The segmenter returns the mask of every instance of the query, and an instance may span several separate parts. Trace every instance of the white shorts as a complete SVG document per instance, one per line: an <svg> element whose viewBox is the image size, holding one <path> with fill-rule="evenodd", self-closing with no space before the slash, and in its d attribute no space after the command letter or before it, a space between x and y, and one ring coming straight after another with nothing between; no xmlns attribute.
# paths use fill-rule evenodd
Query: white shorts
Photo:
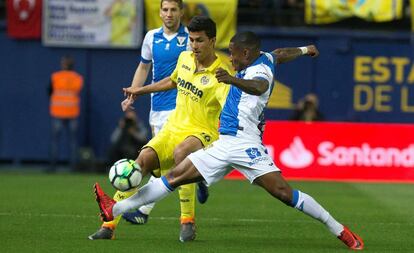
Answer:
<svg viewBox="0 0 414 253"><path fill-rule="evenodd" d="M251 183L258 177L268 173L280 171L276 166L270 156L266 152L265 147L260 143L255 143L251 141L241 139L236 137L225 135L220 135L219 140L215 141L212 145L189 155L188 157L203 177L208 186L220 180L232 170L235 169L242 173Z"/></svg>
<svg viewBox="0 0 414 253"><path fill-rule="evenodd" d="M151 110L150 112L149 119L149 123L151 127L152 131L152 135L155 136L162 128L165 123L166 123L169 116L173 110L165 111L155 111Z"/></svg>

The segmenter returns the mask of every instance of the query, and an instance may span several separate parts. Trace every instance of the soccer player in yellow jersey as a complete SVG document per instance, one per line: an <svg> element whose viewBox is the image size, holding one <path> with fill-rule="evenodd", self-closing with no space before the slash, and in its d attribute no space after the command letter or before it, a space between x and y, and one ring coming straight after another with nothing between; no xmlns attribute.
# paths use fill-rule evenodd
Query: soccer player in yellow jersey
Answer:
<svg viewBox="0 0 414 253"><path fill-rule="evenodd" d="M152 66L153 79L151 85L171 75L177 65L177 61L180 53L186 50L190 50L190 42L188 38L188 30L180 23L180 19L184 13L182 0L161 0L159 13L162 21L162 26L158 28L148 31L143 42L141 54L141 60L138 66L130 87L143 87ZM176 99L177 89L174 89L166 91L153 93L151 97L151 110L149 119L153 134L153 136L157 135L167 120L168 116L172 113L176 105ZM180 207L181 211L180 238L185 241L194 237L194 216L196 187L194 183L180 187L179 191ZM122 218L134 224L145 224L155 203L151 203L124 214ZM116 228L122 216L110 222L104 222L96 232L87 237L92 240L107 239L113 239ZM208 195L208 190L205 185L198 183L197 196L200 203L204 203L207 199ZM114 196L115 199L120 200L124 199L135 193L134 191L126 192L117 191ZM124 111L130 109L132 100L127 98L122 103L122 108ZM151 175L149 182L156 179ZM158 171L152 174L160 176Z"/></svg>
<svg viewBox="0 0 414 253"><path fill-rule="evenodd" d="M209 145L218 138L219 116L225 101L230 86L219 83L215 77L215 72L219 67L231 71L215 54L216 28L214 21L207 17L198 16L193 18L188 26L190 43L193 51L187 51L180 54L176 67L171 76L153 84L141 87L124 88L126 93L135 95L129 99L132 104L137 96L145 94L177 88L177 94L176 107L161 130L141 151L136 161L142 169L144 176L161 167L161 175L165 174L173 167L181 162L191 153ZM195 240L194 214L186 220L182 218L180 223L191 224L187 229L180 234L180 242Z"/></svg>

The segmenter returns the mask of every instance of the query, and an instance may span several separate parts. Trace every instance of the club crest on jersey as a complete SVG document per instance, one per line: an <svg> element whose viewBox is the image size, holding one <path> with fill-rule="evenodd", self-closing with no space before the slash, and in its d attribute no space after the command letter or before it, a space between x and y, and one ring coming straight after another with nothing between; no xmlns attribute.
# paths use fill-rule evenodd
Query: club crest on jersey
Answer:
<svg viewBox="0 0 414 253"><path fill-rule="evenodd" d="M206 142L210 142L211 138L209 135L203 132L202 134L201 132L201 134L205 140Z"/></svg>
<svg viewBox="0 0 414 253"><path fill-rule="evenodd" d="M254 159L258 157L262 156L260 152L257 148L249 148L245 150L245 151L250 158L250 159Z"/></svg>
<svg viewBox="0 0 414 253"><path fill-rule="evenodd" d="M178 36L177 37L177 41L178 41L177 45L178 47L182 47L185 46L185 42L184 44L186 37Z"/></svg>
<svg viewBox="0 0 414 253"><path fill-rule="evenodd" d="M204 85L207 85L209 82L209 78L207 76L203 76L200 80L200 83Z"/></svg>
<svg viewBox="0 0 414 253"><path fill-rule="evenodd" d="M165 47L165 50L169 50L170 48L170 43L167 43Z"/></svg>
<svg viewBox="0 0 414 253"><path fill-rule="evenodd" d="M254 148L249 148L245 150L245 151L251 160L248 164L250 166L264 162L268 163L269 161L269 157L267 156L262 156L261 152L256 148L252 147ZM268 166L272 166L274 164L268 164ZM271 160L270 162L272 162Z"/></svg>

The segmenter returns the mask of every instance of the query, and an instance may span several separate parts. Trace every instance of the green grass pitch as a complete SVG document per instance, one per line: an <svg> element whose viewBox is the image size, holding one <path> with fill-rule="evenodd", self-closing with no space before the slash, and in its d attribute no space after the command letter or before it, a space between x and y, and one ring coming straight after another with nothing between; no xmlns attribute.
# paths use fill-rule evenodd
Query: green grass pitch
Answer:
<svg viewBox="0 0 414 253"><path fill-rule="evenodd" d="M179 204L175 193L158 203L147 225L135 226L122 221L116 232L116 239L111 241L91 241L86 238L99 227L98 209L92 193L92 186L95 181L100 182L106 191L114 193L106 176L93 174L47 174L28 172L0 172L0 252L8 252L151 252L307 252L350 252L343 244L328 232L323 225L272 198L259 187L252 186L246 181L222 181L210 188L210 198L204 206L197 203L197 238L194 242L182 244L178 241L179 223ZM307 192L320 202L332 215L361 235L365 241L366 252L414 252L414 185L406 184L382 184L307 182L291 182L292 186Z"/></svg>

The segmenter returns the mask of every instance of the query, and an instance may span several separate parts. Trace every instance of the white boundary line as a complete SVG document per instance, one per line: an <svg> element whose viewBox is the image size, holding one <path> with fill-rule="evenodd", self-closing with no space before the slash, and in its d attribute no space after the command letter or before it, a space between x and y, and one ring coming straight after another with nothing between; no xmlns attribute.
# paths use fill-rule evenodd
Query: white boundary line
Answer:
<svg viewBox="0 0 414 253"><path fill-rule="evenodd" d="M317 222L313 219L305 220L281 220L276 218L274 219L246 219L242 218L234 219L226 219L213 217L209 218L202 218L202 217L197 220L217 222L234 221L238 222L261 223L312 223ZM12 213L0 212L0 216L14 216L37 217L53 217L70 218L93 219L98 217L98 215L84 215L64 214L42 213ZM382 225L409 226L414 226L414 223L410 222L391 222L387 223L383 222L368 222L368 224ZM151 219L156 220L177 220L180 218L178 217L151 216ZM348 221L344 223L347 224L352 223L352 221Z"/></svg>

